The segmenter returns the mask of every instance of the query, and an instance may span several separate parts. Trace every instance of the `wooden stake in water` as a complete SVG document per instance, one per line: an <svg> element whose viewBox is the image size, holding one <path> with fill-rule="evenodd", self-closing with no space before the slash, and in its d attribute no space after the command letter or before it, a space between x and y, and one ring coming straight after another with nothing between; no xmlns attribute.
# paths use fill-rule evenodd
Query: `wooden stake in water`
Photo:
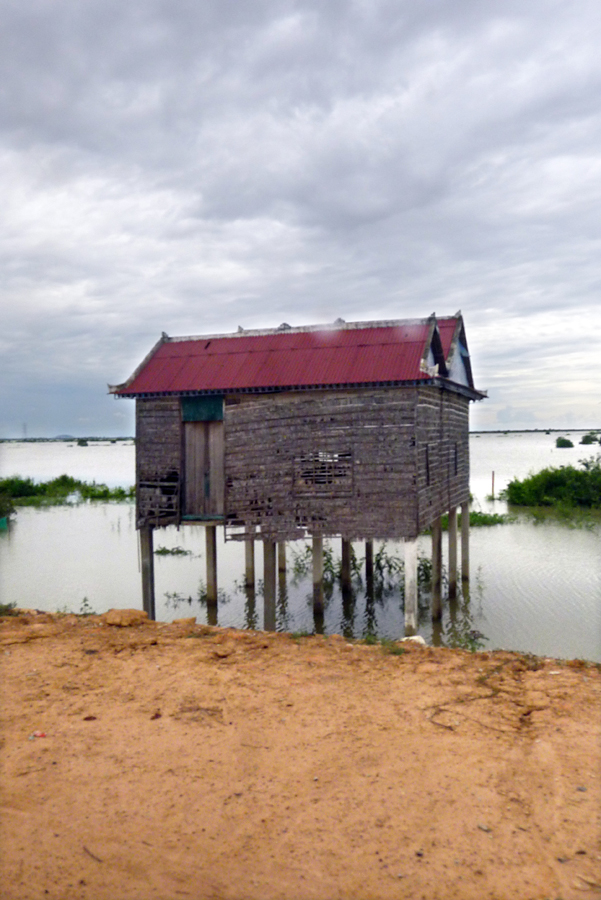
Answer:
<svg viewBox="0 0 601 900"><path fill-rule="evenodd" d="M493 470L492 475L492 499L494 502L495 498L495 473Z"/></svg>

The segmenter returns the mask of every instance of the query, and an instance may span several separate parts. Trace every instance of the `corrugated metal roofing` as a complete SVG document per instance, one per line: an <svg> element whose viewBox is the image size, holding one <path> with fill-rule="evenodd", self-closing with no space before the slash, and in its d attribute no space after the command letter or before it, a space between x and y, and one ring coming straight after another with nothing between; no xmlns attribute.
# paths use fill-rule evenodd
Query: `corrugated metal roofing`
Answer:
<svg viewBox="0 0 601 900"><path fill-rule="evenodd" d="M429 378L420 368L421 360L427 355L432 323L431 319L395 323L356 325L333 328L279 331L264 333L170 339L165 336L128 382L110 389L121 396L194 391L221 391L282 389L288 387L306 387L412 381ZM448 353L458 318L438 319L445 358Z"/></svg>

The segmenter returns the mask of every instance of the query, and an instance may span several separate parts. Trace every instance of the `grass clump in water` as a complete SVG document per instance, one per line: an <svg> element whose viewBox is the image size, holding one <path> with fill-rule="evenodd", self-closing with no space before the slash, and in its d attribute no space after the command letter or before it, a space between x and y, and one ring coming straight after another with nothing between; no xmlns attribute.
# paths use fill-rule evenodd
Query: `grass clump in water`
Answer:
<svg viewBox="0 0 601 900"><path fill-rule="evenodd" d="M180 545L173 548L168 548L164 546L161 546L154 551L155 555L161 556L165 556L169 555L174 556L188 556L192 555L192 551L184 549Z"/></svg>
<svg viewBox="0 0 601 900"><path fill-rule="evenodd" d="M488 527L507 523L512 521L512 517L506 514L492 513L487 513L476 510L470 510L469 515L469 523L470 527ZM444 514L441 518L441 526L444 531L448 530L449 519L448 514ZM458 527L461 527L461 513L457 518ZM432 529L427 529L428 534Z"/></svg>

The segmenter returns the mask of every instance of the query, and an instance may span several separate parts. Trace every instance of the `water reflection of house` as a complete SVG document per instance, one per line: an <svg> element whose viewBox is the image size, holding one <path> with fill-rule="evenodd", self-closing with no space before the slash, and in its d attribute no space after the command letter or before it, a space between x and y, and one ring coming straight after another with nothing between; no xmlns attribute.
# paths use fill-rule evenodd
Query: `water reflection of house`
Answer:
<svg viewBox="0 0 601 900"><path fill-rule="evenodd" d="M212 567L216 526L224 526L226 539L264 541L266 591L269 595L275 544L309 536L315 541L315 581L319 584L320 541L329 535L343 538L343 562L351 540L366 540L368 553L373 539L402 539L412 543L423 529L434 525L436 545L440 515L451 511L451 531L458 505L467 507L469 496L468 402L484 397L474 386L463 320L460 313L451 317L354 323L339 321L327 326L292 327L192 337L169 337L164 334L126 383L108 388L115 396L136 398L136 460L137 524L142 536L145 605L152 613L152 529L191 522L206 524L209 553L209 594L216 589ZM412 553L409 547L407 579L412 580Z"/></svg>

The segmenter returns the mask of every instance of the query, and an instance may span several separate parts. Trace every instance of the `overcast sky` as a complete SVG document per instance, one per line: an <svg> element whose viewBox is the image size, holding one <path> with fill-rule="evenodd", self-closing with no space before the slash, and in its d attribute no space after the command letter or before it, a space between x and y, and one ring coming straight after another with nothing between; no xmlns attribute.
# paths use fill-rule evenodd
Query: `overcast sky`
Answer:
<svg viewBox="0 0 601 900"><path fill-rule="evenodd" d="M161 334L197 334L332 321L464 314L477 388L488 389L490 399L472 406L472 428L601 427L601 396L597 374L601 353L601 4L595 0L205 0L3 0L0 16L0 202L1 378L0 437L105 434L133 434L133 402L108 398L106 384L124 381Z"/></svg>

